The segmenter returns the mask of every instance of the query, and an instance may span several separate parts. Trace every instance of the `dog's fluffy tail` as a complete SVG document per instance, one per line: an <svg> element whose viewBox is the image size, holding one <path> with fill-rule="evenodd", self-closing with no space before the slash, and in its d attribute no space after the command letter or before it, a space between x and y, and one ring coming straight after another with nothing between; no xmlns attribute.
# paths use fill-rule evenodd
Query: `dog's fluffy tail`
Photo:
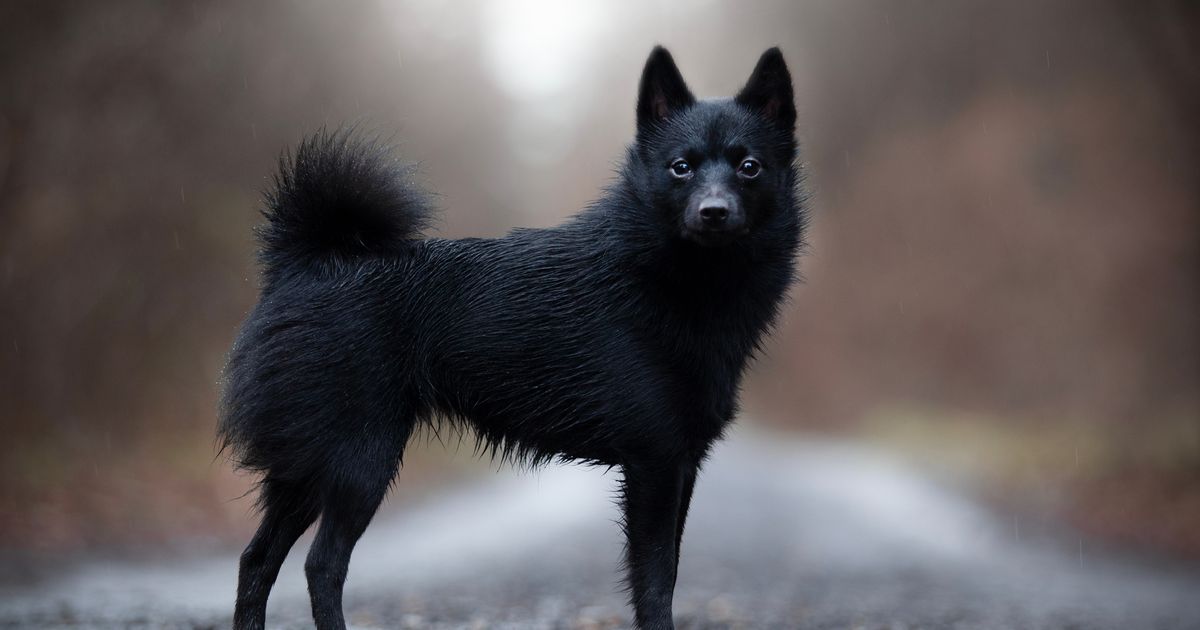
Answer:
<svg viewBox="0 0 1200 630"><path fill-rule="evenodd" d="M259 229L260 257L268 273L281 268L323 262L331 259L396 253L421 234L432 218L432 210L426 194L412 182L413 168L396 161L390 146L376 139L367 139L349 130L331 132L322 130L304 140L294 152L281 157L279 171L270 190L266 193L263 213L268 222Z"/></svg>

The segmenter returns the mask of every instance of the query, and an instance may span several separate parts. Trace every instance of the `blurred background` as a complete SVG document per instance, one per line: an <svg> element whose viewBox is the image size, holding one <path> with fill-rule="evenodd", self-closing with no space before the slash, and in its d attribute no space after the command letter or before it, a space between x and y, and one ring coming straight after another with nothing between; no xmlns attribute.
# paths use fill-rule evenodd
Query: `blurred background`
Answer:
<svg viewBox="0 0 1200 630"><path fill-rule="evenodd" d="M224 355L256 295L253 228L259 197L281 151L319 126L356 121L394 135L440 198L440 237L497 236L514 226L553 226L596 196L633 136L635 85L645 56L656 42L670 47L697 96L735 93L765 47L780 44L795 77L803 162L812 196L810 247L778 332L747 381L745 424L806 436L829 435L886 449L969 488L991 507L1039 523L1064 524L1113 546L1194 561L1200 552L1200 10L1187 2L716 2L550 2L537 0L259 3L48 0L0 4L0 553L7 578L91 556L237 550L252 530L248 479L234 474L214 448L215 406ZM495 468L435 443L413 450L391 506Z"/></svg>

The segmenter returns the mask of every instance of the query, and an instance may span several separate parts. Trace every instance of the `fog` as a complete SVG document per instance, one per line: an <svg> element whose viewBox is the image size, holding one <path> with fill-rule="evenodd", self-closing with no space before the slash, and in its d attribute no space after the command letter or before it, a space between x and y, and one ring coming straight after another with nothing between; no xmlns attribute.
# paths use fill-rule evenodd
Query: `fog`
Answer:
<svg viewBox="0 0 1200 630"><path fill-rule="evenodd" d="M238 323L256 299L253 232L259 197L280 153L316 128L352 123L393 137L437 196L440 237L497 236L516 226L553 226L597 197L633 136L635 84L645 56L656 42L669 46L696 95L723 96L738 90L764 48L781 45L795 78L802 158L814 221L786 314L744 388L745 425L799 436L830 435L895 454L966 486L990 506L1065 524L1114 546L1195 559L1200 552L1200 310L1197 11L1184 3L788 2L436 2L293 3L11 2L0 9L0 440L0 548L12 577L45 572L93 553L124 556L235 549L251 527L247 478L234 475L212 445L220 371ZM448 451L435 442L405 468L393 504L419 500L484 472L451 442Z"/></svg>

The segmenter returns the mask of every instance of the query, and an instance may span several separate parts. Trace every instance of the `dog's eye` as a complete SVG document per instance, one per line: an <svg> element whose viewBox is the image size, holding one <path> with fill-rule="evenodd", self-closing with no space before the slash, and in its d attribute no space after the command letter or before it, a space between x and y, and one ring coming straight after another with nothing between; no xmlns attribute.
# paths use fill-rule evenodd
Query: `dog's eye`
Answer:
<svg viewBox="0 0 1200 630"><path fill-rule="evenodd" d="M685 159L677 159L671 163L670 168L673 175L678 178L682 178L690 176L692 173L692 166Z"/></svg>
<svg viewBox="0 0 1200 630"><path fill-rule="evenodd" d="M738 175L744 178L751 179L758 176L762 169L761 163L757 160L753 158L745 158L738 167Z"/></svg>

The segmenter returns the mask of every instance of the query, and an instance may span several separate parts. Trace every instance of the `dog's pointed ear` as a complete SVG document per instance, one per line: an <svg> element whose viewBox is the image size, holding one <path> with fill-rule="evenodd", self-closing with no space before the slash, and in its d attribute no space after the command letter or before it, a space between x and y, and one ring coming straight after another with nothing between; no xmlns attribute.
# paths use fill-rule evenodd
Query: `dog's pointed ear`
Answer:
<svg viewBox="0 0 1200 630"><path fill-rule="evenodd" d="M779 48L774 47L764 52L758 61L747 83L735 98L736 102L756 111L775 124L790 131L794 130L796 118L791 77Z"/></svg>
<svg viewBox="0 0 1200 630"><path fill-rule="evenodd" d="M683 79L670 53L664 47L656 46L647 60L641 77L637 107L637 126L639 131L646 129L668 118L679 110L693 104L695 100Z"/></svg>

